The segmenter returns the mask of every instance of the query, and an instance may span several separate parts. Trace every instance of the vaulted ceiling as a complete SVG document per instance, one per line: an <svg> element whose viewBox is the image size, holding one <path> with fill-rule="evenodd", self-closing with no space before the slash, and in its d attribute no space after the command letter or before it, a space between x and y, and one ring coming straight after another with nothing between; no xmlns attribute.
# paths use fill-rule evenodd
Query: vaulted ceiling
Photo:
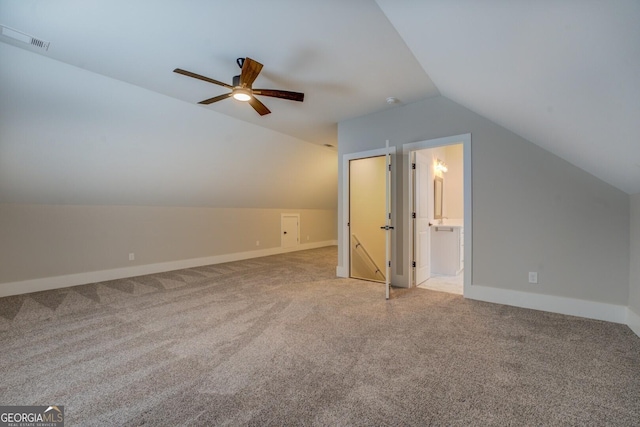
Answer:
<svg viewBox="0 0 640 427"><path fill-rule="evenodd" d="M262 97L272 114L261 117L247 105L229 99L209 106L197 106L216 120L226 116L319 145L337 144L337 122L396 106L384 102L392 96L404 104L441 94L556 154L630 194L640 193L640 25L640 3L636 0L571 0L534 2L523 0L446 1L380 0L283 0L265 1L189 0L87 1L76 0L38 1L0 2L0 24L51 43L47 51L0 35L1 41L80 68L192 104L226 92L225 88L171 72L178 67L228 83L239 71L235 58L249 56L265 65L254 86L305 92L304 103ZM42 100L56 95L56 90L41 92Z"/></svg>

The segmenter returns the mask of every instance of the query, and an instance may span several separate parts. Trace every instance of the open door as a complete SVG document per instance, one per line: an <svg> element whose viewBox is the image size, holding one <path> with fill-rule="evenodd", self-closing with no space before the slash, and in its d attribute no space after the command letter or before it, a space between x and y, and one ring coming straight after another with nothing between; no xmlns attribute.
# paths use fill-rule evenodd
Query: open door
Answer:
<svg viewBox="0 0 640 427"><path fill-rule="evenodd" d="M350 277L384 283L386 279L386 260L385 237L384 231L380 231L380 226L385 224L386 212L385 184L386 180L386 160L384 155L350 160L349 165L349 194L350 215L349 222L350 244Z"/></svg>
<svg viewBox="0 0 640 427"><path fill-rule="evenodd" d="M392 178L391 171L392 167L391 162L391 154L389 151L389 142L387 139L386 144L386 195L385 193L386 201L385 215L386 221L385 226L381 228L385 229L385 235L386 259L385 265L386 269L385 280L385 296L388 301L390 294L390 281L391 259L391 249L392 237L391 232L394 228L391 221L391 210Z"/></svg>
<svg viewBox="0 0 640 427"><path fill-rule="evenodd" d="M415 276L415 286L418 286L430 278L430 255L431 239L430 226L432 216L430 206L432 188L429 184L433 181L431 167L429 159L419 152L411 152L412 171L413 193L413 214L414 246Z"/></svg>
<svg viewBox="0 0 640 427"><path fill-rule="evenodd" d="M386 299L390 298L392 237L392 202L391 155L395 153L395 147L389 147L388 140L385 148L350 154L343 157L344 164L343 169L346 179L343 196L345 211L345 233L342 237L343 247L348 249L342 253L343 265L348 267L347 275L340 277L349 277L384 283Z"/></svg>

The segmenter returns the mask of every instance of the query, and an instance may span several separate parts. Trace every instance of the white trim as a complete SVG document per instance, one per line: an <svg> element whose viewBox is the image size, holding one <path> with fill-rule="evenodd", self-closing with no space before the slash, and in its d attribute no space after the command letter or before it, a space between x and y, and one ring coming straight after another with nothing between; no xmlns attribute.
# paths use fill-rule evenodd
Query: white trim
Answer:
<svg viewBox="0 0 640 427"><path fill-rule="evenodd" d="M342 158L342 168L343 172L342 189L342 225L343 229L342 242L342 259L338 260L340 264L336 268L336 275L339 277L349 277L349 262L350 234L348 225L350 212L349 211L349 183L349 169L350 161L359 159L389 155L394 156L396 152L396 146L390 146L392 147L370 150L356 153L344 154ZM396 216L393 201L392 199L392 221L395 221ZM392 165L398 159L392 158ZM392 166L392 175L396 168ZM392 244L395 244L395 239L393 239Z"/></svg>
<svg viewBox="0 0 640 427"><path fill-rule="evenodd" d="M477 285L473 285L465 290L465 298L543 311L612 322L626 324L628 316L628 310L626 306L617 305L549 295L532 293Z"/></svg>
<svg viewBox="0 0 640 427"><path fill-rule="evenodd" d="M337 266L336 269L336 276L339 277L344 278L348 278L348 269L342 266Z"/></svg>
<svg viewBox="0 0 640 427"><path fill-rule="evenodd" d="M640 315L639 315L633 311L630 307L627 307L627 317L626 322L628 326L636 335L640 337Z"/></svg>
<svg viewBox="0 0 640 427"><path fill-rule="evenodd" d="M414 282L412 265L413 259L413 239L411 223L411 205L413 198L410 182L411 178L410 153L418 150L458 144L463 144L463 163L464 213L464 276L463 293L465 297L472 283L472 235L472 184L471 133L463 134L403 144L403 154L404 170L408 172L403 175L403 193L404 206L403 229L405 245L404 249L406 256L405 264L408 274L408 280L407 287L412 287Z"/></svg>
<svg viewBox="0 0 640 427"><path fill-rule="evenodd" d="M198 258L182 260L105 270L73 274L14 282L0 284L0 297L23 294L34 292L68 287L73 286L125 278L209 265L243 260L317 248L338 245L336 240L301 244L295 247L283 248L279 247Z"/></svg>

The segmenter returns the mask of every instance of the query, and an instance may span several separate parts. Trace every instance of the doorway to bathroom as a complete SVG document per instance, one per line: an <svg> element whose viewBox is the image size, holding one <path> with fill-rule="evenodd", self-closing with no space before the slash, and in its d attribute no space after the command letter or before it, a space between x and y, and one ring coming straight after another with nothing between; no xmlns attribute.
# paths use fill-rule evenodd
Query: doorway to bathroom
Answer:
<svg viewBox="0 0 640 427"><path fill-rule="evenodd" d="M466 248L470 241L470 177L470 134L457 137L443 138L411 144L403 150L408 154L409 236L410 269L411 273L410 286L463 295L465 284L470 285L470 248ZM469 278L465 281L465 275L469 272Z"/></svg>

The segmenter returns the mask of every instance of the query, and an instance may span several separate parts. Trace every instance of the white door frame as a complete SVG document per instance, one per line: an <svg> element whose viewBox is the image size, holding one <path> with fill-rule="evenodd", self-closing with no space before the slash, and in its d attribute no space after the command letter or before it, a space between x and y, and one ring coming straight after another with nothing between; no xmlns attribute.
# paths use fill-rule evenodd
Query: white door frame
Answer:
<svg viewBox="0 0 640 427"><path fill-rule="evenodd" d="M341 264L344 269L338 276L343 277L350 277L350 229L349 225L350 211L350 179L349 175L350 161L365 158L391 155L393 163L395 160L396 146L382 148L355 153L344 154L342 160L343 181L342 184L342 225L343 229L342 240L342 260ZM395 209L393 209L394 204L392 200L392 222L395 222ZM393 238L391 243L395 245L395 238ZM395 169L392 165L392 175Z"/></svg>
<svg viewBox="0 0 640 427"><path fill-rule="evenodd" d="M407 254L405 267L409 273L408 287L415 287L415 274L412 266L414 259L414 238L411 223L413 219L411 218L413 202L413 186L411 179L410 153L418 150L458 144L463 144L463 158L464 216L464 277L463 294L467 294L472 283L472 202L471 133L403 144L403 152L404 170L409 172L404 174L403 180L404 198L404 211L403 226L405 242L405 253Z"/></svg>

